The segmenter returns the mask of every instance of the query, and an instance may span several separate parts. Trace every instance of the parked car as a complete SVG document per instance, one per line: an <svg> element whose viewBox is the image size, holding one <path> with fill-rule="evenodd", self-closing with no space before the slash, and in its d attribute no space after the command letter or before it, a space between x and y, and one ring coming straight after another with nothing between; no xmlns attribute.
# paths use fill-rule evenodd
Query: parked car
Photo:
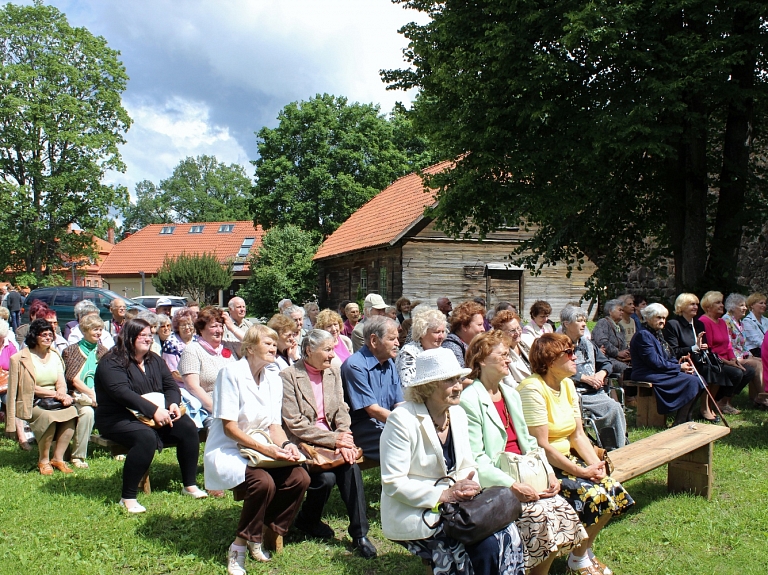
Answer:
<svg viewBox="0 0 768 575"><path fill-rule="evenodd" d="M91 287L46 287L32 290L24 301L24 313L22 317L23 324L29 322L29 307L32 301L41 300L57 313L57 318L62 326L66 323L75 319L74 312L74 306L80 301L86 299L92 301L100 310L101 317L106 321L112 317L110 306L113 300L117 298L124 300L128 308L137 308L144 312L147 308L141 304L107 289Z"/></svg>
<svg viewBox="0 0 768 575"><path fill-rule="evenodd" d="M170 296L154 295L152 296L137 296L131 299L136 302L139 303L152 311L156 311L156 305L158 300L163 297L168 298L172 301L172 307L171 312L174 313L176 309L187 306L187 298L180 296Z"/></svg>

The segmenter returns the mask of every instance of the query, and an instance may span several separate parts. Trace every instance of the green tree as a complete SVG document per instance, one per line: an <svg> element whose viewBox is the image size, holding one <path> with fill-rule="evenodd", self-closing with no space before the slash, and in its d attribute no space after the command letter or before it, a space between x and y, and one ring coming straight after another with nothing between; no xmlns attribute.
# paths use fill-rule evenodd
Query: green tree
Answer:
<svg viewBox="0 0 768 575"><path fill-rule="evenodd" d="M121 208L128 196L124 187L104 185L101 181L106 170L124 170L118 148L131 121L120 100L128 78L115 50L108 48L105 38L93 36L86 28L71 28L62 12L37 0L32 6L5 5L0 11L0 183L2 197L0 215L0 236L5 254L3 263L38 276L56 269L63 260L92 254L91 233L103 235L108 225L109 208ZM78 234L66 233L73 223L89 233Z"/></svg>
<svg viewBox="0 0 768 575"><path fill-rule="evenodd" d="M312 259L319 246L312 233L305 231L294 225L289 225L272 227L263 237L262 244L250 260L251 276L237 294L246 301L248 308L260 315L269 316L276 312L278 301L287 297L296 302L306 301L317 289L317 269Z"/></svg>
<svg viewBox="0 0 768 575"><path fill-rule="evenodd" d="M170 211L170 206L161 191L150 180L142 180L135 185L136 203L130 202L122 212L123 222L122 227L124 232L137 231L150 224L165 223L172 223L173 221Z"/></svg>
<svg viewBox="0 0 768 575"><path fill-rule="evenodd" d="M736 261L743 230L754 229L764 217L766 186L759 162L765 151L766 89L766 4L752 0L713 1L639 0L594 3L583 0L482 0L472 3L399 0L410 7L431 14L427 25L409 24L402 31L411 42L404 55L412 68L382 73L391 88L420 88L414 112L414 124L436 147L440 155L457 159L455 169L431 179L440 200L434 214L443 228L455 234L477 231L484 234L506 223L535 224L539 231L514 254L531 248L535 255L521 260L532 267L562 261L577 267L587 255L599 267L590 287L594 293L622 277L631 264L658 264L660 255L674 257L678 289L734 288L737 276Z"/></svg>
<svg viewBox="0 0 768 575"><path fill-rule="evenodd" d="M357 209L398 177L432 163L424 139L407 136L408 120L403 112L396 112L392 122L380 114L378 106L347 102L346 98L323 94L306 101L290 103L279 113L277 129L263 128L258 132L259 159L254 161L256 178L251 204L256 223L267 229L274 225L294 224L319 236L328 236Z"/></svg>
<svg viewBox="0 0 768 575"><path fill-rule="evenodd" d="M166 257L161 267L152 279L152 284L158 293L182 295L186 295L199 302L213 302L212 296L220 290L226 289L231 285L233 277L233 263L229 261L224 263L220 262L214 254L187 254L183 251L178 257Z"/></svg>

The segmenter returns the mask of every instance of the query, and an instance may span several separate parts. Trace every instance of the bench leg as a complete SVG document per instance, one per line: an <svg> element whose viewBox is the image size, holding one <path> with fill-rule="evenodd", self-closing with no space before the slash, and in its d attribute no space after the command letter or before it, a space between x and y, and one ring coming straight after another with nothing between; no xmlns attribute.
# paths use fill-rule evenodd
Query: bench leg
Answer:
<svg viewBox="0 0 768 575"><path fill-rule="evenodd" d="M662 428L666 427L666 416L657 412L656 400L652 389L639 387L636 399L637 410L636 425L640 427L658 427Z"/></svg>
<svg viewBox="0 0 768 575"><path fill-rule="evenodd" d="M712 499L711 495L713 475L712 467L713 451L713 443L710 443L672 461L668 465L668 492L691 492L704 497L708 500Z"/></svg>
<svg viewBox="0 0 768 575"><path fill-rule="evenodd" d="M149 475L148 471L142 478L139 483L139 488L147 495L151 494L151 487Z"/></svg>
<svg viewBox="0 0 768 575"><path fill-rule="evenodd" d="M283 537L272 530L268 527L265 526L263 530L263 545L265 549L278 553L282 552L283 548Z"/></svg>

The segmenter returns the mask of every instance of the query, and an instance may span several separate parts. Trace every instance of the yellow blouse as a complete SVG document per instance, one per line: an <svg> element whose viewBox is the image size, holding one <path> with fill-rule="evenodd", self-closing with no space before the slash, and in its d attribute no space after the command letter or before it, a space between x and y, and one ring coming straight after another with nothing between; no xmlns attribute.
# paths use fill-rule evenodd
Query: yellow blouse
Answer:
<svg viewBox="0 0 768 575"><path fill-rule="evenodd" d="M560 392L556 392L550 388L538 374L533 374L522 381L517 388L522 400L523 412L528 427L548 425L550 444L564 455L568 454L570 450L569 436L576 430L576 419L581 417L578 397L572 380L568 378L562 379Z"/></svg>

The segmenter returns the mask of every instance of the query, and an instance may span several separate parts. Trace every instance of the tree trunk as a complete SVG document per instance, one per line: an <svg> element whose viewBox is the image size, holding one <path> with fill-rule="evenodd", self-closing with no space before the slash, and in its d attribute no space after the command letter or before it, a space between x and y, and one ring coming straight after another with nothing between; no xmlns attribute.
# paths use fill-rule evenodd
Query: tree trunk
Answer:
<svg viewBox="0 0 768 575"><path fill-rule="evenodd" d="M754 85L754 73L756 65L756 54L750 42L743 42L743 46L734 46L735 50L743 47L745 54L742 61L734 64L731 71L731 82L734 86L729 99L723 147L723 161L720 177L720 187L715 225L706 274L707 287L719 286L721 290L734 291L738 286L738 253L741 243L743 226L747 218L745 203L748 179L749 156L752 145L752 129L754 102L749 94ZM758 32L759 20L755 14L748 15L743 10L737 10L734 17L733 32L734 41L747 35Z"/></svg>
<svg viewBox="0 0 768 575"><path fill-rule="evenodd" d="M707 233L706 216L706 205L708 186L707 161L706 157L707 147L706 112L699 98L694 95L689 100L689 115L694 117L686 121L684 132L685 140L683 144L685 163L685 212L686 218L682 244L682 271L681 282L684 290L696 291L704 275L707 258L706 237Z"/></svg>

